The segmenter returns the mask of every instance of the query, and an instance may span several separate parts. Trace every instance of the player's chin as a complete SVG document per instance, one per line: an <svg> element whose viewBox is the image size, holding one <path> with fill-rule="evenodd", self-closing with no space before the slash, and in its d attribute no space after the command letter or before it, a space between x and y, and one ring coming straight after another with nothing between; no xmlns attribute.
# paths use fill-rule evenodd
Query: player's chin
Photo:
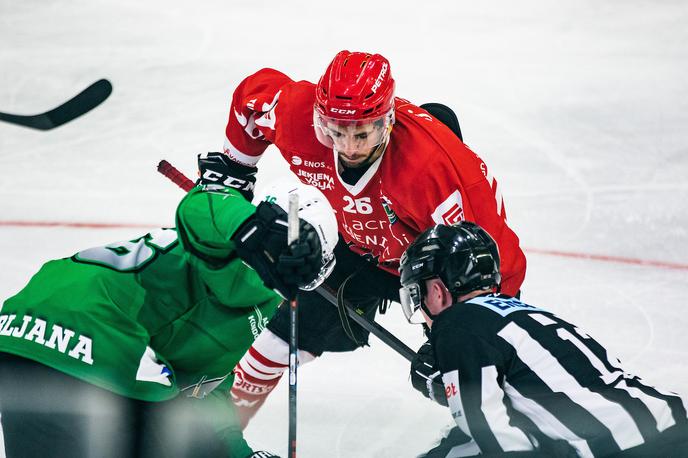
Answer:
<svg viewBox="0 0 688 458"><path fill-rule="evenodd" d="M354 158L348 158L340 155L340 160L343 164L345 166L349 168L356 168L361 166L365 164L367 157L365 156L357 156Z"/></svg>

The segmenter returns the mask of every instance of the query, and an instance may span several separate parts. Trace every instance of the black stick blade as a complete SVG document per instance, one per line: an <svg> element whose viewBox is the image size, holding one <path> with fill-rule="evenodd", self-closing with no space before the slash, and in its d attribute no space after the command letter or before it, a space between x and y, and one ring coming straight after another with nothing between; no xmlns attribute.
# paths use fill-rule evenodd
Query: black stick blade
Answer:
<svg viewBox="0 0 688 458"><path fill-rule="evenodd" d="M112 85L107 79L102 79L97 81L69 100L61 105L45 113L34 115L19 115L4 113L0 112L0 120L18 125L41 130L49 130L62 125L86 113L99 105L109 97L112 91Z"/></svg>

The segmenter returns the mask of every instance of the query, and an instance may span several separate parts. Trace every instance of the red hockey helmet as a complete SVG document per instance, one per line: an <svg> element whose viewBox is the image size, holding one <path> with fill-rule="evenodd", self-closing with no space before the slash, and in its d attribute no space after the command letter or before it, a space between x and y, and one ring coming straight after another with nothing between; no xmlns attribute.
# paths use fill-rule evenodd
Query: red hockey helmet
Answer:
<svg viewBox="0 0 688 458"><path fill-rule="evenodd" d="M395 85L388 60L379 54L371 54L360 52L351 52L345 50L337 54L317 84L314 111L314 128L319 141L329 147L333 147L332 126L348 127L371 123L379 127L379 144L386 140L390 128L394 121L394 91Z"/></svg>

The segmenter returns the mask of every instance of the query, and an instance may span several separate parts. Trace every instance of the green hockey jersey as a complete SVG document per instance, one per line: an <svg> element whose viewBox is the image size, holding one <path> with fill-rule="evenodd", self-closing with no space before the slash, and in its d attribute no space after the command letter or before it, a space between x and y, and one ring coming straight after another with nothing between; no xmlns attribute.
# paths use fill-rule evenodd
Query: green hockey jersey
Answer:
<svg viewBox="0 0 688 458"><path fill-rule="evenodd" d="M188 394L200 397L218 384L222 386L212 393L227 412L228 421L235 421L227 393L232 381L231 371L263 328L281 301L278 295L264 286L259 276L236 256L231 238L235 231L256 209L237 192L231 189L209 192L195 187L182 201L177 210L176 229L158 229L136 239L83 250L71 257L47 262L21 292L5 301L0 312L0 351L31 359L80 379L127 397L148 401L162 401L173 398L186 388Z"/></svg>

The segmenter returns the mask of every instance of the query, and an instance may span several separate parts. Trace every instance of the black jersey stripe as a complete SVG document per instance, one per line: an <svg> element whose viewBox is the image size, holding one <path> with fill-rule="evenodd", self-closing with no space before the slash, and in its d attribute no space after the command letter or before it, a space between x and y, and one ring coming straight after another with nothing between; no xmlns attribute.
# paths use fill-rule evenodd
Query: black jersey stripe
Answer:
<svg viewBox="0 0 688 458"><path fill-rule="evenodd" d="M556 335L564 341L557 345L552 350L565 367L573 374L594 373L595 370L600 374L598 379L593 377L588 380L584 380L590 390L596 392L610 401L619 404L630 414L645 440L652 439L659 432L671 426L664 417L664 413L669 406L667 400L639 390L639 389L626 383L635 376L624 372L621 368L619 360L610 358L607 350L587 334L575 326L555 316L551 316L550 323L556 322ZM591 367L581 370L586 364L584 359L580 358L580 365L565 364L572 359L565 356L567 349L578 353L587 359ZM542 320L531 314L530 318L546 326ZM566 343L575 345L575 349L567 346ZM552 331L555 327L549 327L548 331ZM683 406L679 401L678 405Z"/></svg>
<svg viewBox="0 0 688 458"><path fill-rule="evenodd" d="M529 438L522 429L512 423L508 413L508 409L505 400L506 395L498 382L498 372L495 366L482 367L481 374L482 383L481 386L481 411L501 448L506 451L525 451L535 449Z"/></svg>
<svg viewBox="0 0 688 458"><path fill-rule="evenodd" d="M643 443L643 438L634 421L627 411L617 404L609 401L589 388L592 379L600 380L595 372L590 370L591 365L587 357L580 352L569 349L559 359L555 353L561 353L562 341L551 326L548 333L540 333L540 339L535 338L515 322L510 322L498 334L515 349L519 359L547 385L553 395L560 394L568 398L609 430L613 439L622 450ZM577 371L574 375L564 367L562 363L570 364L573 359L577 367L586 369L582 371ZM541 329L541 324L530 321ZM584 376L577 376L581 372ZM590 437L585 434L581 437Z"/></svg>
<svg viewBox="0 0 688 458"><path fill-rule="evenodd" d="M619 447L612 437L611 432L604 423L563 393L553 389L546 383L520 359L516 357L513 362L511 372L514 376L506 380L516 391L506 391L512 398L513 405L530 418L542 428L548 426L552 428L555 424L545 424L553 418L566 430L562 430L557 424L555 437L578 443L578 438L582 439L587 444L579 444L579 448L588 449L596 456L600 456L621 451Z"/></svg>
<svg viewBox="0 0 688 458"><path fill-rule="evenodd" d="M495 453L504 451L494 434L487 419L481 409L482 401L481 387L483 382L480 369L471 374L469 380L465 379L467 374L462 375L462 373L457 371L459 391L464 410L465 419L471 435L480 446L481 453ZM445 385L448 380L445 378Z"/></svg>
<svg viewBox="0 0 688 458"><path fill-rule="evenodd" d="M668 393L661 391L654 387L644 384L639 377L634 377L634 378L626 380L627 385L631 387L636 388L647 395L664 401L668 404L674 424L684 424L688 423L688 413L686 409L686 405L683 399L675 393ZM664 430L660 427L660 431Z"/></svg>
<svg viewBox="0 0 688 458"><path fill-rule="evenodd" d="M525 396L507 381L504 381L504 389L508 396L510 408L510 414L514 424L531 433L543 445L547 439L564 440L576 451L579 456L589 457L594 455L586 440L578 435L564 424L558 418L532 399ZM610 443L611 448L616 444Z"/></svg>
<svg viewBox="0 0 688 458"><path fill-rule="evenodd" d="M432 345L442 344L446 352L439 355L445 370L453 366L474 375L469 378L475 382L477 370L480 387L461 386L465 410L461 422L484 434L490 429L490 452L500 440L502 448L509 431L500 415L509 417L508 424L526 433L528 437L549 437L556 446L564 439L572 445L580 456L611 456L628 449L640 450L645 444L658 443L660 432L670 429L679 422L684 428L688 421L685 402L679 397L647 386L639 379L623 370L619 361L608 354L607 350L579 328L546 311L511 301L502 303L499 298L491 298L492 302L464 303L452 313L439 317L445 320L435 331L444 331L442 340L439 333ZM506 410L495 408L493 412L485 411L484 394L496 385L500 385L506 395L502 400ZM485 442L481 435L474 435L481 448ZM447 338L458 332L463 338ZM497 369L489 373L485 371L492 367ZM451 330L449 323L457 327Z"/></svg>

